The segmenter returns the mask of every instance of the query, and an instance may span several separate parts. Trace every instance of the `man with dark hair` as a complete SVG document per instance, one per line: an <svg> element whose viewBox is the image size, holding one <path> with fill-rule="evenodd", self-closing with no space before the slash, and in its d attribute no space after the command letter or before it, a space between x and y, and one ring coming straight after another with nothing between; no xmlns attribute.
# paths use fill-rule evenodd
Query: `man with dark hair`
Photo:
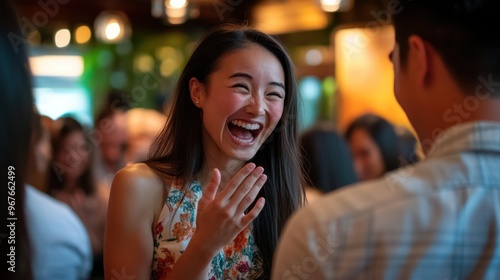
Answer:
<svg viewBox="0 0 500 280"><path fill-rule="evenodd" d="M395 15L396 45L391 55L395 73L394 87L396 98L405 111L419 137L427 158L414 165L390 173L379 180L355 185L338 191L301 210L290 220L277 248L273 279L500 279L500 52L500 37L490 31L496 30L500 0L407 0L401 1L402 11Z"/></svg>

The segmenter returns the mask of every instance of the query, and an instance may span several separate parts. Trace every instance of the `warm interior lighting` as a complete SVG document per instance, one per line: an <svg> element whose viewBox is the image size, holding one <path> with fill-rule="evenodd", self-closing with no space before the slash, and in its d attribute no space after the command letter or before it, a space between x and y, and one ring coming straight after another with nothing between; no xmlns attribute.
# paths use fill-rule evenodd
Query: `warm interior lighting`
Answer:
<svg viewBox="0 0 500 280"><path fill-rule="evenodd" d="M162 61L160 65L160 73L163 77L167 77L173 74L176 69L176 64L174 60L172 59L167 59L163 61Z"/></svg>
<svg viewBox="0 0 500 280"><path fill-rule="evenodd" d="M306 64L313 66L315 66L321 64L323 61L323 56L319 49L315 49L314 48L309 50L308 50L305 55L305 60Z"/></svg>
<svg viewBox="0 0 500 280"><path fill-rule="evenodd" d="M187 19L187 4L188 4L186 0L165 0L165 11L168 22L172 24L180 24L184 23Z"/></svg>
<svg viewBox="0 0 500 280"><path fill-rule="evenodd" d="M155 63L154 58L149 55L139 55L134 61L134 66L135 70L139 72L144 73L150 72L154 70Z"/></svg>
<svg viewBox="0 0 500 280"><path fill-rule="evenodd" d="M131 28L126 15L120 12L105 11L99 15L96 19L95 24L95 30L96 38L101 41L107 43L117 43L129 38L131 35Z"/></svg>
<svg viewBox="0 0 500 280"><path fill-rule="evenodd" d="M339 10L341 4L341 0L320 0L323 10L327 12L334 12Z"/></svg>
<svg viewBox="0 0 500 280"><path fill-rule="evenodd" d="M394 97L393 84L394 75L393 66L388 57L394 46L394 29L390 26L379 26L378 29L358 28L340 29L332 35L335 48L336 76L340 92L339 123L341 129L345 129L354 118L366 112L373 112L397 124L411 126L404 112Z"/></svg>
<svg viewBox="0 0 500 280"><path fill-rule="evenodd" d="M280 34L301 31L324 29L328 24L328 20L324 12L312 1L290 0L289 1L269 2L256 6L254 14L255 18L256 28L271 34Z"/></svg>
<svg viewBox="0 0 500 280"><path fill-rule="evenodd" d="M84 25L79 27L78 27L75 32L75 39L78 44L84 44L88 42L90 40L91 36L91 31L89 27Z"/></svg>
<svg viewBox="0 0 500 280"><path fill-rule="evenodd" d="M186 21L187 9L185 8L177 9L173 9L167 8L166 10L167 20L172 24L181 24L185 22Z"/></svg>
<svg viewBox="0 0 500 280"><path fill-rule="evenodd" d="M46 55L42 56L38 56L30 57L30 64L32 72L34 76L42 76L65 77L79 77L82 75L84 68L83 58L80 56L58 55Z"/></svg>
<svg viewBox="0 0 500 280"><path fill-rule="evenodd" d="M185 7L187 5L187 1L185 0L170 0L169 3L170 8L177 9L179 9Z"/></svg>
<svg viewBox="0 0 500 280"><path fill-rule="evenodd" d="M121 32L121 28L119 23L115 20L110 20L107 24L105 30L105 34L107 39L111 41L112 41L119 37Z"/></svg>
<svg viewBox="0 0 500 280"><path fill-rule="evenodd" d="M55 34L54 38L55 44L58 48L62 48L68 46L70 42L71 38L71 34L69 30L67 29L62 29L58 31Z"/></svg>

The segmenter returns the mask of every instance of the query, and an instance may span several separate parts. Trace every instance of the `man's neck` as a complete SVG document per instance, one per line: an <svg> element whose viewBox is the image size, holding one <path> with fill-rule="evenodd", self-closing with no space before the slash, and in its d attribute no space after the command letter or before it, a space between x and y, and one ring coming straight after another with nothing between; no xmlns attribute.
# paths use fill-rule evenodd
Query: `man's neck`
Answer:
<svg viewBox="0 0 500 280"><path fill-rule="evenodd" d="M449 102L450 105L440 110L434 112L434 117L430 117L421 124L422 128L420 130L419 136L423 151L427 153L433 145L436 140L442 132L452 127L466 123L483 121L500 122L500 97L496 97L482 98L485 96L469 95L460 95L453 99L453 102Z"/></svg>

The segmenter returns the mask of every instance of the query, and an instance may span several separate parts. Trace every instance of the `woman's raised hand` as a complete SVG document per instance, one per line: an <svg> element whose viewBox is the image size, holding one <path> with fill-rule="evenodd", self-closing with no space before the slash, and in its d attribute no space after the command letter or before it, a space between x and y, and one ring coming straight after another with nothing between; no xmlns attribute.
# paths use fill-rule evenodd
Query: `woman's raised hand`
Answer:
<svg viewBox="0 0 500 280"><path fill-rule="evenodd" d="M203 195L198 204L197 222L196 231L191 242L195 242L199 244L204 244L205 249L214 254L223 247L228 244L247 226L257 217L263 208L265 203L265 199L260 197L252 209L247 213L244 212L253 202L267 179L263 167L256 167L254 163L249 163L242 168L226 185L221 191L217 194L220 185L221 175L218 169L213 170L210 181L203 191ZM203 241L199 243L195 241Z"/></svg>

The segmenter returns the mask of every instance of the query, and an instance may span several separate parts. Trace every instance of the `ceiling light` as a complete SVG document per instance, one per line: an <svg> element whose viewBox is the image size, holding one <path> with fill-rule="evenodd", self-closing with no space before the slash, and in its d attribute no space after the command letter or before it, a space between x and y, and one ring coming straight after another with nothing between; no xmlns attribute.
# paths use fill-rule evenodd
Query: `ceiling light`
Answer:
<svg viewBox="0 0 500 280"><path fill-rule="evenodd" d="M186 0L165 0L165 9L166 17L169 23L174 24L180 24L184 23L187 19L188 3Z"/></svg>
<svg viewBox="0 0 500 280"><path fill-rule="evenodd" d="M108 43L116 43L124 40L130 38L131 34L131 30L129 22L127 17L124 13L116 11L105 11L98 16L95 21L95 33L97 39L103 42Z"/></svg>
<svg viewBox="0 0 500 280"><path fill-rule="evenodd" d="M334 12L339 10L342 0L320 0L323 10L327 12Z"/></svg>
<svg viewBox="0 0 500 280"><path fill-rule="evenodd" d="M84 44L88 42L90 40L91 36L91 31L89 27L84 25L83 26L79 26L75 31L75 41L79 44Z"/></svg>
<svg viewBox="0 0 500 280"><path fill-rule="evenodd" d="M71 38L71 34L69 30L67 29L62 29L58 31L57 31L54 37L55 44L58 48L62 48L68 46L70 42Z"/></svg>

